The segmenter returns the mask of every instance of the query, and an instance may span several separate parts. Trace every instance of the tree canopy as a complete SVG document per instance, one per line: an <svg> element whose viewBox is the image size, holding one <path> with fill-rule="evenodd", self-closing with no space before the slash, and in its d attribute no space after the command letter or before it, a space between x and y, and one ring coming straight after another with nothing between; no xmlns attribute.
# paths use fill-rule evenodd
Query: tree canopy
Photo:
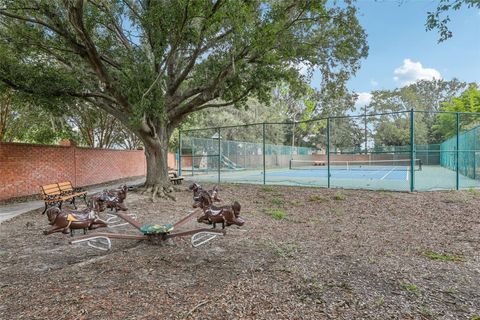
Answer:
<svg viewBox="0 0 480 320"><path fill-rule="evenodd" d="M262 102L270 100L272 87L281 80L288 82L292 87L304 80L300 70L305 67L319 69L323 87L335 85L341 90L350 76L358 70L360 59L367 55L366 35L357 19L355 6L349 1L342 5L330 4L325 0L257 1L200 0L154 1L145 0L103 1L66 0L62 1L30 0L2 0L0 6L0 80L16 90L28 93L37 104L52 108L75 105L64 102L79 98L109 113L131 129L145 144L147 159L147 185L156 186L167 180L166 156L169 138L173 131L190 113L208 108L234 105L241 106L252 96Z"/></svg>
<svg viewBox="0 0 480 320"><path fill-rule="evenodd" d="M438 42L442 42L452 37L453 35L452 31L448 27L450 20L449 12L458 10L465 6L469 8L475 8L480 9L480 0L439 0L435 11L428 12L427 16L427 20L425 25L427 31L437 30L439 34Z"/></svg>

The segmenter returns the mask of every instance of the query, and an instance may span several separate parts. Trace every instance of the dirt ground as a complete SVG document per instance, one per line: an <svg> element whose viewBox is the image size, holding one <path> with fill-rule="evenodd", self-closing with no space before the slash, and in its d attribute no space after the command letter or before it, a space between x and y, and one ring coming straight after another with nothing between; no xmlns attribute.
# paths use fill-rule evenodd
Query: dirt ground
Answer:
<svg viewBox="0 0 480 320"><path fill-rule="evenodd" d="M82 245L69 245L70 236L58 233L44 237L41 231L49 226L46 217L35 211L17 217L0 225L0 319L357 319L480 319L480 191L403 193L269 186L221 185L220 196L227 204L237 200L242 204L241 214L246 221L244 227L230 226L226 235L194 249L187 238L159 245L136 241L114 240L112 251L104 252ZM173 223L191 210L192 196L185 185L176 193L177 201L163 200L151 204L147 197L134 192L129 193L126 204L142 223ZM205 226L192 221L180 229L184 230ZM127 225L122 232L136 234L135 230Z"/></svg>

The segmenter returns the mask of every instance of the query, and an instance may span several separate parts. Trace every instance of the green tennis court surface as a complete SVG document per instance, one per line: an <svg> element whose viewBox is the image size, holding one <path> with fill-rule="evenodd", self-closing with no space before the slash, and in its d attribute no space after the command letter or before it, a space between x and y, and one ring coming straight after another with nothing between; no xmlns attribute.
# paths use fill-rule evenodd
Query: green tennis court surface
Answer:
<svg viewBox="0 0 480 320"><path fill-rule="evenodd" d="M335 169L330 169L330 186L341 188L384 190L409 191L411 175L409 168L401 167L381 168L355 169L351 170ZM288 168L266 169L265 182L267 184L328 187L328 170L318 169L310 169L294 170ZM423 165L421 170L414 170L415 190L420 191L450 189L456 189L456 172L440 166ZM264 183L263 170L221 170L220 175L220 182L262 184ZM218 183L218 171L207 171L193 170L184 170L182 174L188 180L203 182ZM480 181L459 174L459 184L461 188L480 188Z"/></svg>

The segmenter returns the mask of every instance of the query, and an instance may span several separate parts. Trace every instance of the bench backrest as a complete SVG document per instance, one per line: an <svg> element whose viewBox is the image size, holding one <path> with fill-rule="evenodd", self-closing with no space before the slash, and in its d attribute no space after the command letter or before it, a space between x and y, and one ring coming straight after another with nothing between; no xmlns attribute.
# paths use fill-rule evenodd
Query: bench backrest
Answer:
<svg viewBox="0 0 480 320"><path fill-rule="evenodd" d="M74 189L70 181L68 181L59 183L58 184L59 189L63 192L70 192L74 191Z"/></svg>
<svg viewBox="0 0 480 320"><path fill-rule="evenodd" d="M41 191L45 197L46 196L60 195L62 191L60 189L58 185L59 184L48 184L50 185L45 185L40 187Z"/></svg>

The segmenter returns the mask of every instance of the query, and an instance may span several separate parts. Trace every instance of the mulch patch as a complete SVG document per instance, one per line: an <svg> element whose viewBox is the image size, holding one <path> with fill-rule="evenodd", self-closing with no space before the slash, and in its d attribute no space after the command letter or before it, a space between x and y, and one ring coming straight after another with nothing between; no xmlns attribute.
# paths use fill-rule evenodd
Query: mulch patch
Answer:
<svg viewBox="0 0 480 320"><path fill-rule="evenodd" d="M227 205L237 199L242 205L241 215L247 221L243 227L229 226L226 235L197 248L191 247L189 238L179 239L159 245L140 242L114 239L112 251L102 252L83 245L68 245L69 236L60 233L44 236L41 231L49 226L46 219L38 209L0 224L0 319L333 319L337 318L380 319L392 318L411 319L478 319L480 313L480 191L411 193L270 186L221 185L220 196ZM191 210L192 194L184 184L183 191L176 192L177 201L159 199L153 204L146 196L133 192L128 194L126 202L130 212L137 214L140 221L146 223L166 223L176 221ZM181 228L186 230L201 226L193 220ZM136 233L134 229L128 226L121 230L127 233Z"/></svg>

